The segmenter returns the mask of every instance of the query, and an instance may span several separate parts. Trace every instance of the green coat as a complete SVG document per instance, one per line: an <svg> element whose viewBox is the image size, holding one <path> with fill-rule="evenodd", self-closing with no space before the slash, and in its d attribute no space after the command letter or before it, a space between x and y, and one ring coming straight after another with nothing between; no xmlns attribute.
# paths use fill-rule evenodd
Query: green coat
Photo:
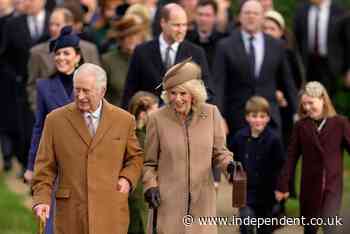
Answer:
<svg viewBox="0 0 350 234"><path fill-rule="evenodd" d="M129 56L124 53L118 48L106 53L102 55L102 67L106 70L108 79L107 91L106 95L106 99L116 106L120 106L121 100L123 94L125 82L127 74L129 61Z"/></svg>
<svg viewBox="0 0 350 234"><path fill-rule="evenodd" d="M144 199L143 190L143 186L141 181L140 180L136 188L129 197L130 221L128 232L128 234L146 234L147 222L148 208L147 204ZM136 135L142 148L144 147L144 141L146 132L146 128L141 128L143 129L136 129Z"/></svg>

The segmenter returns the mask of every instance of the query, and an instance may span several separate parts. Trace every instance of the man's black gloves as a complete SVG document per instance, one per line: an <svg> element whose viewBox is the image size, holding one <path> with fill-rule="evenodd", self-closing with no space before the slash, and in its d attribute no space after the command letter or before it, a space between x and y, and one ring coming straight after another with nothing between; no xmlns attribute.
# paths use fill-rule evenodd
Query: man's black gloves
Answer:
<svg viewBox="0 0 350 234"><path fill-rule="evenodd" d="M144 195L145 195L145 199L148 203L150 207L150 208L155 209L153 208L158 208L160 205L160 195L159 188L157 187L151 187L146 191Z"/></svg>

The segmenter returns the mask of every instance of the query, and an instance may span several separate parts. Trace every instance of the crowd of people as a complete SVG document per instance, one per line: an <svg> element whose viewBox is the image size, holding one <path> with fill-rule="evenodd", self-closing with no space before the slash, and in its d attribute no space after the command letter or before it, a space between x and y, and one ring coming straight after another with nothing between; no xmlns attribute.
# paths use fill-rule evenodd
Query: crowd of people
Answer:
<svg viewBox="0 0 350 234"><path fill-rule="evenodd" d="M239 209L240 217L273 217L275 204L283 206L283 202L290 197L296 197L294 178L297 162L302 156L300 201L300 214L309 219L316 217L333 217L339 214L342 196L343 149L350 151L350 107L343 97L350 94L350 11L333 0L299 0L291 29L271 0L239 0L239 9L232 9L230 0L187 0L169 1L143 0L0 0L0 99L5 111L0 115L0 139L4 171L11 171L14 156L22 166L18 177L30 184L33 192L33 208L37 216L47 220L45 234L82 233L118 233L141 234L217 233L216 226L182 225L183 216L216 216L216 198L222 173L231 182L237 163L241 163L247 175L247 203ZM255 226L241 225L240 233L254 233ZM261 226L256 233L272 233L272 226ZM305 226L304 233L317 233L318 226ZM324 226L324 233L336 233L334 226Z"/></svg>

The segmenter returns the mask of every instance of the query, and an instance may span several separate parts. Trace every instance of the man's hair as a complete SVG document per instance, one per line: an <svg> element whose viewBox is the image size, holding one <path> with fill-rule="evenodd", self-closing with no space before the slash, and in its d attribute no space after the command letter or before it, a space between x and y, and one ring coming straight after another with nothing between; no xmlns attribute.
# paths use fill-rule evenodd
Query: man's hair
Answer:
<svg viewBox="0 0 350 234"><path fill-rule="evenodd" d="M270 105L268 101L263 97L259 96L253 96L246 102L245 109L245 114L247 115L251 113L256 113L260 112L267 113L269 116L270 114Z"/></svg>
<svg viewBox="0 0 350 234"><path fill-rule="evenodd" d="M197 8L207 6L209 5L210 6L213 8L215 14L217 14L218 8L217 2L213 0L200 0L198 3Z"/></svg>
<svg viewBox="0 0 350 234"><path fill-rule="evenodd" d="M162 20L168 21L170 18L171 11L175 8L179 8L184 9L178 4L174 3L170 3L165 5L161 8L160 15L160 19L164 19Z"/></svg>
<svg viewBox="0 0 350 234"><path fill-rule="evenodd" d="M96 79L96 84L98 88L106 88L107 86L107 76L105 70L99 66L91 63L84 63L75 71L73 79L74 81L79 74L80 76L80 73L87 73L94 76Z"/></svg>
<svg viewBox="0 0 350 234"><path fill-rule="evenodd" d="M63 14L64 22L66 24L73 24L74 22L74 18L73 14L68 8L62 7L57 7L52 11L51 15L56 12L59 12Z"/></svg>

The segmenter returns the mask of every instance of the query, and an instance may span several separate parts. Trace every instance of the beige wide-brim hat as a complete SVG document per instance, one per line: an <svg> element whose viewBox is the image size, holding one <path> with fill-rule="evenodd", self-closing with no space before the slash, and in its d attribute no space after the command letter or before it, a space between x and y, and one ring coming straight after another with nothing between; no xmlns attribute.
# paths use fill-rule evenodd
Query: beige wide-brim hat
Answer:
<svg viewBox="0 0 350 234"><path fill-rule="evenodd" d="M201 69L199 65L192 61L192 57L189 57L183 61L171 67L165 74L163 78L162 86L164 90L167 90L182 84L188 81L195 79L201 79L202 74Z"/></svg>
<svg viewBox="0 0 350 234"><path fill-rule="evenodd" d="M120 39L128 36L142 32L145 30L144 24L141 23L138 17L131 15L127 15L129 16L125 16L121 19L113 24L113 35L116 39Z"/></svg>

